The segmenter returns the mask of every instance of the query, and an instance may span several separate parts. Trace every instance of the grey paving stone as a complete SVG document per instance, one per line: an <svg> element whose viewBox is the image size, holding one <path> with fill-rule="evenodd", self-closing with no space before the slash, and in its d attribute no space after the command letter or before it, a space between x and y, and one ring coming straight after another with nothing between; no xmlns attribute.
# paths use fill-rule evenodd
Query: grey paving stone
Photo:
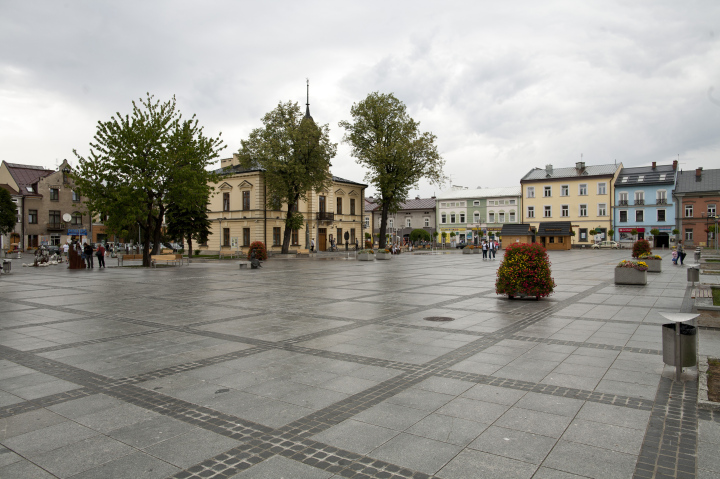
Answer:
<svg viewBox="0 0 720 479"><path fill-rule="evenodd" d="M484 431L489 426L486 424L461 418L437 414L431 414L406 430L406 432L412 434L460 446L466 446Z"/></svg>
<svg viewBox="0 0 720 479"><path fill-rule="evenodd" d="M185 433L195 430L195 426L167 417L161 416L142 421L134 424L109 431L107 435L133 447L141 449Z"/></svg>
<svg viewBox="0 0 720 479"><path fill-rule="evenodd" d="M402 431L413 425L428 415L427 411L402 406L388 403L381 403L358 414L353 418L359 421L397 430Z"/></svg>
<svg viewBox="0 0 720 479"><path fill-rule="evenodd" d="M697 465L699 469L716 472L716 474L720 474L720 458L718 454L718 445L716 444L702 441L698 443L698 461Z"/></svg>
<svg viewBox="0 0 720 479"><path fill-rule="evenodd" d="M0 446L0 467L2 467L22 460L23 458L17 454L6 447Z"/></svg>
<svg viewBox="0 0 720 479"><path fill-rule="evenodd" d="M56 477L34 464L25 460L23 460L0 468L0 476L4 479L52 479Z"/></svg>
<svg viewBox="0 0 720 479"><path fill-rule="evenodd" d="M651 412L647 411L593 402L586 402L578 413L576 418L601 423L608 424L645 431Z"/></svg>
<svg viewBox="0 0 720 479"><path fill-rule="evenodd" d="M567 416L563 416L525 409L517 407L513 407L500 417L493 425L508 428L556 438L560 437L571 422L572 418Z"/></svg>
<svg viewBox="0 0 720 479"><path fill-rule="evenodd" d="M458 395L466 391L474 386L474 384L466 381L456 380L458 379L444 378L435 376L427 379L421 382L414 387L421 389L432 391L445 394Z"/></svg>
<svg viewBox="0 0 720 479"><path fill-rule="evenodd" d="M62 477L68 477L129 454L136 450L120 442L105 436L100 435L47 452L39 454L34 454L29 456L32 462L55 475Z"/></svg>
<svg viewBox="0 0 720 479"><path fill-rule="evenodd" d="M531 392L529 392L515 404L516 407L554 414L564 416L575 416L583 405L584 401L577 399L556 396Z"/></svg>
<svg viewBox="0 0 720 479"><path fill-rule="evenodd" d="M398 431L366 423L353 420L347 420L326 430L319 434L313 436L313 439L337 447L360 454L366 454L397 435Z"/></svg>
<svg viewBox="0 0 720 479"><path fill-rule="evenodd" d="M533 477L533 479L572 479L586 477L582 476L544 467L540 467Z"/></svg>
<svg viewBox="0 0 720 479"><path fill-rule="evenodd" d="M491 426L469 445L470 448L534 464L540 465L558 440L551 437L538 435L506 428Z"/></svg>
<svg viewBox="0 0 720 479"><path fill-rule="evenodd" d="M472 477L492 479L520 479L531 478L536 470L537 466L527 463L475 450L466 449L451 461L437 473L438 477L449 479L466 479Z"/></svg>
<svg viewBox="0 0 720 479"><path fill-rule="evenodd" d="M180 471L181 469L165 462L140 452L136 452L91 469L85 471L85 472L72 476L72 479L94 479L101 478L124 479L159 479L167 477Z"/></svg>
<svg viewBox="0 0 720 479"><path fill-rule="evenodd" d="M67 421L67 419L59 415L45 409L41 409L4 418L0 418L0 442L10 438Z"/></svg>
<svg viewBox="0 0 720 479"><path fill-rule="evenodd" d="M158 416L158 414L131 404L124 404L114 408L101 410L101 411L74 418L75 421L83 425L100 432L105 433L118 428L130 425L153 418Z"/></svg>
<svg viewBox="0 0 720 479"><path fill-rule="evenodd" d="M584 444L635 455L639 454L645 433L643 430L629 428L582 420L583 419L575 419L570 425L562 436L562 440L576 442Z"/></svg>
<svg viewBox="0 0 720 479"><path fill-rule="evenodd" d="M478 384L461 394L462 396L471 399L493 403L501 404L511 406L521 399L526 393L526 391L499 387L485 384Z"/></svg>
<svg viewBox="0 0 720 479"><path fill-rule="evenodd" d="M153 445L143 449L146 453L157 458L184 469L203 460L230 449L239 444L239 442L212 432L200 429L195 429L193 431L174 437Z"/></svg>
<svg viewBox="0 0 720 479"><path fill-rule="evenodd" d="M509 407L505 405L470 399L462 397L458 397L438 410L439 414L462 418L479 422L490 424L506 412Z"/></svg>
<svg viewBox="0 0 720 479"><path fill-rule="evenodd" d="M3 444L15 451L26 456L31 454L35 454L49 451L77 442L81 441L89 437L96 436L101 433L69 421L60 423L4 440Z"/></svg>
<svg viewBox="0 0 720 479"><path fill-rule="evenodd" d="M242 472L232 476L230 479L275 479L282 478L305 479L325 479L333 476L333 474L311 466L279 456L274 456Z"/></svg>
<svg viewBox="0 0 720 479"><path fill-rule="evenodd" d="M386 402L398 405L428 411L434 411L446 404L456 397L451 395L411 388L389 398Z"/></svg>
<svg viewBox="0 0 720 479"><path fill-rule="evenodd" d="M560 440L546 460L543 465L550 468L594 478L627 478L633 475L637 456L615 452L599 448Z"/></svg>
<svg viewBox="0 0 720 479"><path fill-rule="evenodd" d="M122 405L122 401L103 394L97 394L46 407L50 410L65 417L72 419L88 415L93 413L115 408Z"/></svg>
<svg viewBox="0 0 720 479"><path fill-rule="evenodd" d="M461 447L446 443L403 433L398 435L371 452L369 456L374 457L404 467L429 474L433 474L446 464L460 452Z"/></svg>

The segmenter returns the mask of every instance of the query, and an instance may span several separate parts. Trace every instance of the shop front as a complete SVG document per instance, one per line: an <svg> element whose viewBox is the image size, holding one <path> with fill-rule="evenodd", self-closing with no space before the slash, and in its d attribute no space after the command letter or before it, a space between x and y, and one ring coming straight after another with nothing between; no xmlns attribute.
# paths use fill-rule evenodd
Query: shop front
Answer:
<svg viewBox="0 0 720 479"><path fill-rule="evenodd" d="M540 222L537 232L536 241L540 242L547 250L567 250L571 249L572 226L570 221L566 222Z"/></svg>

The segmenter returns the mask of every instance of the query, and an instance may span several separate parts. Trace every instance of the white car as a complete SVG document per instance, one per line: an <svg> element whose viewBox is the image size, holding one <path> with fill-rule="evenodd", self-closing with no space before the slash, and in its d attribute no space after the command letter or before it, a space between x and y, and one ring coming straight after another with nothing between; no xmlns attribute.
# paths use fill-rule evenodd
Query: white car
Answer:
<svg viewBox="0 0 720 479"><path fill-rule="evenodd" d="M592 245L593 250L594 249L602 249L600 248L606 249L604 248L618 249L619 247L618 243L614 241L602 241Z"/></svg>

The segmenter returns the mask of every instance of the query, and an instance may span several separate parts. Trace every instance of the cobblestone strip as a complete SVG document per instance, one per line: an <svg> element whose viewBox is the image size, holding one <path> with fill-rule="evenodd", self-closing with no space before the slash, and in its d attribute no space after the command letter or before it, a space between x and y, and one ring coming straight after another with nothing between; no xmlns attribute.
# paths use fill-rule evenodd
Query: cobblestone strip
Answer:
<svg viewBox="0 0 720 479"><path fill-rule="evenodd" d="M64 323L78 321L84 321L93 319L97 319L97 316L90 316L86 317L83 317L71 319L63 319L52 321L45 322L41 323L30 323L13 326L4 327L0 328L0 331L18 330L20 329L34 327L51 325ZM23 310L19 312L24 312Z"/></svg>
<svg viewBox="0 0 720 479"><path fill-rule="evenodd" d="M577 347L583 347L603 350L624 351L642 354L655 355L661 355L662 351L653 349L629 347L587 342L581 342L566 340L560 340L516 335L512 335L509 339L541 343L546 344L565 345Z"/></svg>
<svg viewBox="0 0 720 479"><path fill-rule="evenodd" d="M73 343L61 344L60 345L41 348L27 351L34 354L38 354L68 349L90 345L103 343L123 339L154 334L168 330L171 328L160 328L152 330L126 334L90 340L81 341Z"/></svg>
<svg viewBox="0 0 720 479"><path fill-rule="evenodd" d="M0 408L0 418L4 418L39 409L88 396L97 393L87 388L79 388L77 389L25 401L20 403L6 406Z"/></svg>

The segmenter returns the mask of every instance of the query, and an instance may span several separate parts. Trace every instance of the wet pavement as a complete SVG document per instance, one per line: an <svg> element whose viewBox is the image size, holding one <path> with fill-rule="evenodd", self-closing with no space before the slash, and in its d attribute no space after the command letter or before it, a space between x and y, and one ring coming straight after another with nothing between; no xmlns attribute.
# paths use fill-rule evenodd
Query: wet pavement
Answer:
<svg viewBox="0 0 720 479"><path fill-rule="evenodd" d="M663 274L649 274L647 287L613 285L613 268L629 251L576 251L550 253L557 293L544 300L509 300L494 293L495 272L501 260L485 261L478 255L399 255L388 261L364 262L314 259L270 260L259 270L239 270L234 261L155 269L117 268L71 271L59 266L23 269L15 259L12 274L0 277L0 478L222 478L439 477L444 478L715 477L719 475L720 414L696 410L697 378L690 369L681 384L673 383L674 370L663 366L659 312L689 310L685 269L665 261Z"/></svg>

